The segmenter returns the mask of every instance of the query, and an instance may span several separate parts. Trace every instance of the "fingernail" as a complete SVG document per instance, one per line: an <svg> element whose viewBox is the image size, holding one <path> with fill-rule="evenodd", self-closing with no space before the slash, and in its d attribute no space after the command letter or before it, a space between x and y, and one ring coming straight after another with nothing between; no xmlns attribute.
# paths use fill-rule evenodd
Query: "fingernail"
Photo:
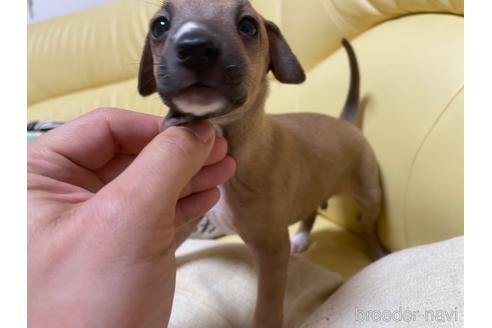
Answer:
<svg viewBox="0 0 492 328"><path fill-rule="evenodd" d="M213 138L215 134L215 131L211 123L207 121L202 121L198 122L189 123L179 126L179 127L184 129L192 134L196 137L202 142L206 144L208 144Z"/></svg>

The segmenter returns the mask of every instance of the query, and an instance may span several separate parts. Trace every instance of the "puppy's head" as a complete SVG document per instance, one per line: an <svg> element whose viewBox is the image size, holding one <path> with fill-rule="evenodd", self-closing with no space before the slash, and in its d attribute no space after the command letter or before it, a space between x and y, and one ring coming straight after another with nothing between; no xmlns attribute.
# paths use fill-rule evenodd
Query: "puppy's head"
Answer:
<svg viewBox="0 0 492 328"><path fill-rule="evenodd" d="M276 25L262 18L246 0L167 0L151 21L140 65L138 88L141 95L145 96L157 92L170 109L165 126L180 124L199 119L221 117L226 121L239 118L258 97L263 87L266 73L270 70L279 81L285 83L302 83L305 78L304 71Z"/></svg>

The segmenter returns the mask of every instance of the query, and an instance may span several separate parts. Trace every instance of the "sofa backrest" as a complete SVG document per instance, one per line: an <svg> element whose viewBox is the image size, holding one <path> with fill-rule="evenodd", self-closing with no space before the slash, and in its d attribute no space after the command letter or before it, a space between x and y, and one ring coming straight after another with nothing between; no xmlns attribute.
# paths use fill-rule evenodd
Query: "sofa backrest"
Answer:
<svg viewBox="0 0 492 328"><path fill-rule="evenodd" d="M140 58L143 38L146 32L149 18L157 8L149 2L142 0L125 0L112 2L28 26L28 52L29 56L28 67L28 105L31 106L42 101L85 90L133 78L134 79Z"/></svg>

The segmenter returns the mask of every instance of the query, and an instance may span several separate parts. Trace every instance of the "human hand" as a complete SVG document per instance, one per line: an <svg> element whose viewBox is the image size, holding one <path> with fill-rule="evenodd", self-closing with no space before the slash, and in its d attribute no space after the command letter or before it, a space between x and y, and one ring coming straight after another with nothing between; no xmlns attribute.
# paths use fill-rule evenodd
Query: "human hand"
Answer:
<svg viewBox="0 0 492 328"><path fill-rule="evenodd" d="M212 125L208 122L193 123L185 127L173 127L159 134L161 119L153 116L112 109L102 109L93 112L54 130L28 143L28 319L31 327L105 327L166 326L170 313L175 283L174 240L175 227L202 215L216 203L219 197L218 185L223 183L235 173L235 161L227 156L227 145L225 139L216 137Z"/></svg>

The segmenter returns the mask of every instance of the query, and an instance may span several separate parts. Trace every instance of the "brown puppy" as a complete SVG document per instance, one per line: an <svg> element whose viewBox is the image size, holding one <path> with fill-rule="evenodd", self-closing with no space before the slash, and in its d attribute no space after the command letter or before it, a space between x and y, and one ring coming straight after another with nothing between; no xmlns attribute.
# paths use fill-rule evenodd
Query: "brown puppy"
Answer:
<svg viewBox="0 0 492 328"><path fill-rule="evenodd" d="M381 197L378 169L373 152L360 131L352 122L356 121L358 101L358 70L355 56L348 43L344 43L350 57L352 73L351 89L341 120L320 114L265 115L264 109L267 87L266 73L270 70L281 83L302 83L305 79L304 71L276 25L266 20L254 10L248 0L168 0L151 21L140 67L139 90L143 96L157 92L170 109L162 128L199 119L209 119L221 128L229 143L230 153L237 161L237 172L234 178L220 188L222 193L219 203L206 215L208 219L223 230L238 233L251 250L258 272L257 300L253 326L258 327L282 327L283 304L290 244L287 227L291 223L302 220L301 228L294 238L292 251L301 251L308 246L308 235L313 223L318 206L335 194L351 194L362 209L361 222L370 253L376 258L383 255L376 236L375 223L379 216ZM181 228L177 235L178 245L194 228L197 223Z"/></svg>

